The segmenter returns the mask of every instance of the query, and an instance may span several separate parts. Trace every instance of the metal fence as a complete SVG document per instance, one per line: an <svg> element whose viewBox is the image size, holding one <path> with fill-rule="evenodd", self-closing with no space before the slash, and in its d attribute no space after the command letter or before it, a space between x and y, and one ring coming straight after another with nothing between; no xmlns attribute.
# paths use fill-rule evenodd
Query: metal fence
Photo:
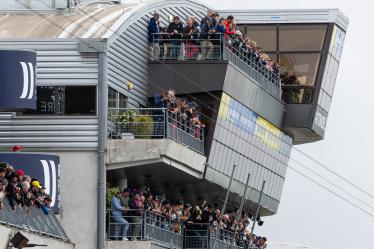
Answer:
<svg viewBox="0 0 374 249"><path fill-rule="evenodd" d="M115 139L122 139L126 138L131 139L156 139L169 138L190 148L204 155L204 128L193 124L190 120L179 113L172 112L165 108L110 108L108 112L108 137Z"/></svg>
<svg viewBox="0 0 374 249"><path fill-rule="evenodd" d="M44 214L42 210L34 206L22 208L18 207L13 211L7 199L3 200L3 207L0 211L0 224L2 224L32 232L64 240L65 241L70 241L66 234L63 228L54 213L49 213L48 215Z"/></svg>

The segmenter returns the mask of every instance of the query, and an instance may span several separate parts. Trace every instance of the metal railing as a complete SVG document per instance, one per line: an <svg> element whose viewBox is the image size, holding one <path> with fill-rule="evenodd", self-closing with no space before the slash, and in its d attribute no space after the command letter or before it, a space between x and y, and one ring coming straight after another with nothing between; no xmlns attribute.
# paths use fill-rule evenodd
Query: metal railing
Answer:
<svg viewBox="0 0 374 249"><path fill-rule="evenodd" d="M155 61L160 60L178 60L182 61L191 60L222 60L222 48L223 50L222 42L224 33L217 33L213 36L206 39L200 39L199 37L195 37L192 39L188 39L182 38L182 34L179 38L165 38L165 36L171 35L167 33L157 33L153 35L153 40L151 48L151 60Z"/></svg>
<svg viewBox="0 0 374 249"><path fill-rule="evenodd" d="M182 223L176 220L172 220L165 216L151 211L143 210L125 210L121 216L113 215L111 210L107 210L107 240L144 240L160 242L169 245L171 248L182 249L258 249L255 245L250 245L248 240L243 240L243 238L239 238L240 234L235 237L233 232L221 229L218 231L208 223Z"/></svg>
<svg viewBox="0 0 374 249"><path fill-rule="evenodd" d="M110 108L108 112L108 137L115 139L121 139L125 138L132 139L158 139L169 138L190 148L204 155L204 128L192 123L192 121L180 113L171 111L165 108Z"/></svg>
<svg viewBox="0 0 374 249"><path fill-rule="evenodd" d="M46 215L41 209L34 206L26 207L18 207L13 211L7 199L3 199L3 207L0 211L0 224L2 224L32 232L51 237L57 238L66 241L70 241L66 234L63 228L57 218L54 214L50 212Z"/></svg>
<svg viewBox="0 0 374 249"><path fill-rule="evenodd" d="M124 211L122 216L115 215L108 209L107 214L108 225L107 228L107 240L148 240L157 241L171 246L171 248L183 248L183 233L182 235L183 228L182 224L177 221L172 221L164 216L147 210L130 210Z"/></svg>
<svg viewBox="0 0 374 249"><path fill-rule="evenodd" d="M223 34L216 34L219 38L209 39L202 39L198 38L192 39L177 39L163 38L167 33L154 34L153 41L151 45L151 60L155 61L162 60L178 60L182 61L187 60L229 60L266 88L274 94L279 95L280 91L280 78L279 74L270 69L253 53L250 50L240 46L240 43L236 42L235 39ZM274 90L274 85L276 86Z"/></svg>

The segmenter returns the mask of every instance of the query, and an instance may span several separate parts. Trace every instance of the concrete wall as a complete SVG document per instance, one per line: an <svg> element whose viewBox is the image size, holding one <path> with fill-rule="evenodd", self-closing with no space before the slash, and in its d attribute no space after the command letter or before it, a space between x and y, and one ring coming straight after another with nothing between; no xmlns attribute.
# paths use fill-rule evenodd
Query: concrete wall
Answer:
<svg viewBox="0 0 374 249"><path fill-rule="evenodd" d="M8 249L7 245L10 237L11 238L17 232L21 232L23 235L29 239L29 243L38 244L43 244L48 245L48 249L71 249L75 248L74 244L65 242L61 240L56 239L49 237L44 236L37 234L28 232L14 228L3 225L0 225L0 249Z"/></svg>
<svg viewBox="0 0 374 249"><path fill-rule="evenodd" d="M181 144L169 139L143 139L127 140L109 140L108 143L107 159L108 169L116 169L126 167L148 164L148 163L163 162L169 165L171 165L187 173L197 177L201 177L205 167L206 157L196 152Z"/></svg>
<svg viewBox="0 0 374 249"><path fill-rule="evenodd" d="M96 231L97 225L96 221L97 209L97 152L59 152L55 154L60 156L61 169L60 180L60 202L61 206L59 218L63 227L71 241L76 244L76 249L91 249L96 248Z"/></svg>
<svg viewBox="0 0 374 249"><path fill-rule="evenodd" d="M151 241L107 241L106 244L106 249L171 249L170 245L161 242Z"/></svg>
<svg viewBox="0 0 374 249"><path fill-rule="evenodd" d="M106 244L106 249L150 249L151 247L151 242L147 241L107 241Z"/></svg>

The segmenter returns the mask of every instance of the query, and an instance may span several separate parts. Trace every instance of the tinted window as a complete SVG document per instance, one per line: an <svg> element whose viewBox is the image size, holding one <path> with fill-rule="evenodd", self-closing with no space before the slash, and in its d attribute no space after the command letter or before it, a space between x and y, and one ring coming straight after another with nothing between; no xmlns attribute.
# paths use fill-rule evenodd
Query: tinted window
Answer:
<svg viewBox="0 0 374 249"><path fill-rule="evenodd" d="M327 27L327 25L279 25L279 51L309 51L322 50L324 40Z"/></svg>
<svg viewBox="0 0 374 249"><path fill-rule="evenodd" d="M296 76L296 82L292 82L291 84L306 85L313 86L315 81L320 55L319 53L281 53L280 56L281 75ZM291 83L284 82L284 84L289 84Z"/></svg>
<svg viewBox="0 0 374 249"><path fill-rule="evenodd" d="M247 25L243 26L240 26L240 30L248 35L248 37L252 40L256 41L257 45L263 48L264 51L276 51L276 42L277 37L276 30L276 26L262 25Z"/></svg>
<svg viewBox="0 0 374 249"><path fill-rule="evenodd" d="M52 86L54 87L46 86L37 86L37 110L34 111L30 110L23 112L26 114L36 114L59 115L96 115L96 86Z"/></svg>

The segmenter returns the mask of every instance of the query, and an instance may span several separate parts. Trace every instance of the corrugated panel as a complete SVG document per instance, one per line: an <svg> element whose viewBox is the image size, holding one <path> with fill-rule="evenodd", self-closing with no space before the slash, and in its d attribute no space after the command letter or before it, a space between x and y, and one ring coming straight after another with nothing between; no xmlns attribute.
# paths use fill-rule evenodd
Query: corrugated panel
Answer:
<svg viewBox="0 0 374 249"><path fill-rule="evenodd" d="M108 76L109 86L115 89L125 95L129 97L129 106L136 107L140 105L146 105L147 101L148 77L148 60L149 56L148 39L148 30L147 32L148 20L156 10L161 16L161 22L165 27L168 23L169 16L179 15L182 20L186 20L189 16L194 15L200 20L207 10L200 5L192 2L187 2L169 1L169 4L157 4L148 6L137 14L137 17L133 17L125 24L126 28L113 35L114 38L108 42ZM133 90L128 90L127 84L130 80L134 85Z"/></svg>
<svg viewBox="0 0 374 249"><path fill-rule="evenodd" d="M16 144L20 144L25 147L48 149L48 148L73 150L78 149L92 149L97 148L98 132L98 121L96 116L87 117L77 116L26 116L4 113L0 115L0 148L8 148ZM24 40L8 40L0 40L0 49L23 49L32 50L37 52L37 79L36 83L38 86L81 85L97 85L98 81L98 57L90 55L89 56L78 53L77 48L78 41L74 40L32 40L28 41Z"/></svg>
<svg viewBox="0 0 374 249"><path fill-rule="evenodd" d="M337 9L306 9L294 10L289 10L222 10L218 11L221 16L233 15L235 17L238 24L263 23L336 23L340 26L345 30L347 29L349 23L349 19L340 11Z"/></svg>

